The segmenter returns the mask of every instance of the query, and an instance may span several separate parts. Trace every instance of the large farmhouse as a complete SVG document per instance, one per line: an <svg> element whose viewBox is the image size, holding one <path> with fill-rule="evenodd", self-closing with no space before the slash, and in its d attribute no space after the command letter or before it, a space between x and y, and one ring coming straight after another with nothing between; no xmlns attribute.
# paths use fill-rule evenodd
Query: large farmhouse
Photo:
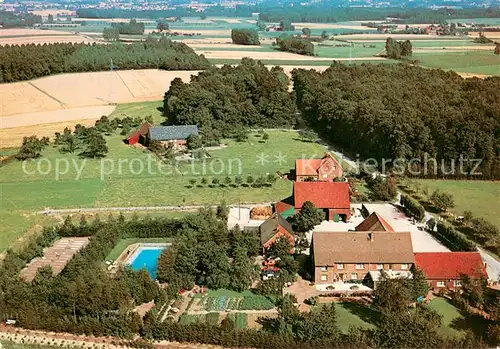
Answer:
<svg viewBox="0 0 500 349"><path fill-rule="evenodd" d="M466 275L472 279L479 279L483 278L487 279L486 269L479 252L429 252L427 253L415 253L415 265L423 271L432 289L436 290L443 289L454 289L462 286L461 281L462 275Z"/></svg>
<svg viewBox="0 0 500 349"><path fill-rule="evenodd" d="M154 126L146 122L141 125L136 131L129 136L128 143L131 144L141 143L147 146L152 141L157 141L168 144L173 144L177 146L185 146L187 143L187 139L192 135L198 135L199 131L197 125L183 125L161 126Z"/></svg>
<svg viewBox="0 0 500 349"><path fill-rule="evenodd" d="M404 274L408 273L414 263L414 256L412 246L411 236L409 232L357 232L314 232L312 240L312 252L314 264L314 283L319 284L328 284L350 280L369 280L369 271L377 271L384 270L391 274L398 273Z"/></svg>
<svg viewBox="0 0 500 349"><path fill-rule="evenodd" d="M329 153L325 153L324 157L320 159L296 159L296 182L313 181L330 181L343 176L343 170L341 165L338 160Z"/></svg>

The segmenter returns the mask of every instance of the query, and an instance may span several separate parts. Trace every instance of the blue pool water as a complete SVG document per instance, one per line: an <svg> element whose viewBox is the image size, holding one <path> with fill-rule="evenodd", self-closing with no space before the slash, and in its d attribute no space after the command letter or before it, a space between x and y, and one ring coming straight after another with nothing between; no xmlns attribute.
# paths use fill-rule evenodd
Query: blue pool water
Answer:
<svg viewBox="0 0 500 349"><path fill-rule="evenodd" d="M157 247L140 247L136 253L135 257L130 264L133 270L146 269L152 278L156 278L157 268L158 264L158 260L161 254L166 247L164 246L159 246Z"/></svg>

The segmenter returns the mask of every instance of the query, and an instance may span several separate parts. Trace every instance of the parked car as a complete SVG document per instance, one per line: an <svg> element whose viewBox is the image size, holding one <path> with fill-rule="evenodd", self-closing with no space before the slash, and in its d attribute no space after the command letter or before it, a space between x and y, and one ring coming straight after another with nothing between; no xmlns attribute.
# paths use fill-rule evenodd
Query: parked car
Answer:
<svg viewBox="0 0 500 349"><path fill-rule="evenodd" d="M265 271L262 275L262 280L264 281L272 279L275 277L275 272L271 271Z"/></svg>

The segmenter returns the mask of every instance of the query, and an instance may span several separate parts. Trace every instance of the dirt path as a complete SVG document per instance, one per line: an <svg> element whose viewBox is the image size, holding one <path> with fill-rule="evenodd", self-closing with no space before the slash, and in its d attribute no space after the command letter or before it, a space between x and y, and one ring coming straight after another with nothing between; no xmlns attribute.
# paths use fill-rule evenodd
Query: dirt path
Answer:
<svg viewBox="0 0 500 349"><path fill-rule="evenodd" d="M114 337L93 337L81 335L75 335L67 333L60 333L28 330L12 327L0 327L0 340L15 343L22 344L45 345L63 348L78 348L107 349L130 348L134 348L133 344ZM163 341L156 341L151 343L156 349L218 349L222 347L204 344L199 344L183 343Z"/></svg>
<svg viewBox="0 0 500 349"><path fill-rule="evenodd" d="M79 213L86 213L109 212L123 212L146 211L170 211L185 212L194 211L203 207L207 207L207 205L192 205L188 206L159 206L137 207L107 207L85 208L59 209L51 209L49 208L43 211L38 211L37 214L52 215L64 214ZM255 206L266 206L271 205L270 201L265 203L243 203L239 206L234 205L228 207L243 208L251 208ZM218 205L212 205L209 207L215 207Z"/></svg>

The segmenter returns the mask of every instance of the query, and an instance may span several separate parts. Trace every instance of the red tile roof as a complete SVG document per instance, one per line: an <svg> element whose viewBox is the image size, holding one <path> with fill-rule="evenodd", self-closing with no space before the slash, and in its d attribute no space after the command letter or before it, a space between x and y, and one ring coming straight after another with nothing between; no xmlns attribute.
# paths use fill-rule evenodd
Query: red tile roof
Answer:
<svg viewBox="0 0 500 349"><path fill-rule="evenodd" d="M296 159L296 175L299 176L316 176L318 173L318 169L322 163L322 159Z"/></svg>
<svg viewBox="0 0 500 349"><path fill-rule="evenodd" d="M381 231L394 232L394 230L390 224L381 216L375 212L373 212L354 229L357 231Z"/></svg>
<svg viewBox="0 0 500 349"><path fill-rule="evenodd" d="M326 182L315 181L311 182L294 182L294 203L296 208L301 208L306 201L310 201L318 208L326 209L329 208L341 208L350 209L350 203L349 186L348 182Z"/></svg>
<svg viewBox="0 0 500 349"><path fill-rule="evenodd" d="M430 252L428 253L415 253L415 263L426 275L428 279L437 279L441 280L450 279L460 279L460 274L465 274L473 278L487 277L485 266L482 260L481 255L477 252Z"/></svg>
<svg viewBox="0 0 500 349"><path fill-rule="evenodd" d="M283 201L282 201L275 203L275 211L278 213L282 213L288 210L289 209L294 207L294 206L290 204Z"/></svg>
<svg viewBox="0 0 500 349"><path fill-rule="evenodd" d="M327 160L332 159L336 165L341 168L342 167L339 161L333 156L329 153L325 153L325 155L320 159L296 159L296 176L317 176L319 170Z"/></svg>

